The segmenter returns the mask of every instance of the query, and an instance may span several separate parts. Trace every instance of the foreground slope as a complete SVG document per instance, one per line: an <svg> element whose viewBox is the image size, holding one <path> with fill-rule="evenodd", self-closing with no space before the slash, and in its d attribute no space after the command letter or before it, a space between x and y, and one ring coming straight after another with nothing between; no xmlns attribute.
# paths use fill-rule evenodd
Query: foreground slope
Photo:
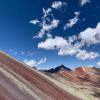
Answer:
<svg viewBox="0 0 100 100"><path fill-rule="evenodd" d="M35 69L31 69L27 67L29 66L24 65L24 64L17 61L8 55L3 52L0 51L0 100L79 100L78 98L72 95L66 91L59 87L55 84L47 77Z"/></svg>

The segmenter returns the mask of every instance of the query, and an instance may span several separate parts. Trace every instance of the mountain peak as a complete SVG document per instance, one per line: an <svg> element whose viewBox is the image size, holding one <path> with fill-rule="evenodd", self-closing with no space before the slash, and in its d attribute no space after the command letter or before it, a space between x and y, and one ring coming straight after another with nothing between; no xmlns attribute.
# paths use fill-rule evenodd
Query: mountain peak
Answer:
<svg viewBox="0 0 100 100"><path fill-rule="evenodd" d="M57 68L52 68L48 70L46 70L46 72L55 73L59 72L60 71L70 71L72 70L68 68L62 64L62 65L55 67Z"/></svg>

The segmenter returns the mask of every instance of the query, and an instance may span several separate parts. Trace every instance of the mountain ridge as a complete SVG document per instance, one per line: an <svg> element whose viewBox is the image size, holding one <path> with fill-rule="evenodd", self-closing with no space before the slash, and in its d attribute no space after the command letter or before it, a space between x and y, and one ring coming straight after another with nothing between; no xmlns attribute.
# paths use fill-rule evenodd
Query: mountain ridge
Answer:
<svg viewBox="0 0 100 100"><path fill-rule="evenodd" d="M52 68L48 70L43 70L46 72L52 73L56 73L62 71L71 71L71 69L67 67L62 64L63 65L58 66L54 68Z"/></svg>

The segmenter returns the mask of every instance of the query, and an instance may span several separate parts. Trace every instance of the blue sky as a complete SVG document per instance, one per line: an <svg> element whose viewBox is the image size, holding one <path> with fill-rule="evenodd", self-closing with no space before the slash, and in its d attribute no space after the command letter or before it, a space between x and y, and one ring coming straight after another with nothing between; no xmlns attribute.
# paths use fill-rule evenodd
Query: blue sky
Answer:
<svg viewBox="0 0 100 100"><path fill-rule="evenodd" d="M44 69L49 69L47 68L55 67L61 64L63 64L68 67L73 68L80 66L95 66L100 67L100 0L47 0L41 0L43 1L37 0L0 0L0 49L6 52L14 57L19 60L24 62L29 65L33 66L37 66L37 68Z"/></svg>

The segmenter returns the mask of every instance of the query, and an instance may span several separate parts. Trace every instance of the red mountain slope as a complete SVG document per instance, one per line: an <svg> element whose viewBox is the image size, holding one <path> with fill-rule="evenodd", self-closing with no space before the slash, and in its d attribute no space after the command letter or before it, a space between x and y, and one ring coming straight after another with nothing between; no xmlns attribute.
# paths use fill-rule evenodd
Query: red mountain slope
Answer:
<svg viewBox="0 0 100 100"><path fill-rule="evenodd" d="M79 84L84 84L84 82L87 82L93 85L98 86L100 87L100 69L99 68L91 67L80 67L78 68L74 69L76 70L70 71L62 71L61 70L60 75L62 75L67 78L71 81L76 83Z"/></svg>
<svg viewBox="0 0 100 100"><path fill-rule="evenodd" d="M79 100L78 98L65 91L53 83L48 79L41 74L40 72L35 69L33 69L33 70L29 68L25 65L8 56L8 55L0 51L0 100L42 100L40 99L45 100Z"/></svg>

